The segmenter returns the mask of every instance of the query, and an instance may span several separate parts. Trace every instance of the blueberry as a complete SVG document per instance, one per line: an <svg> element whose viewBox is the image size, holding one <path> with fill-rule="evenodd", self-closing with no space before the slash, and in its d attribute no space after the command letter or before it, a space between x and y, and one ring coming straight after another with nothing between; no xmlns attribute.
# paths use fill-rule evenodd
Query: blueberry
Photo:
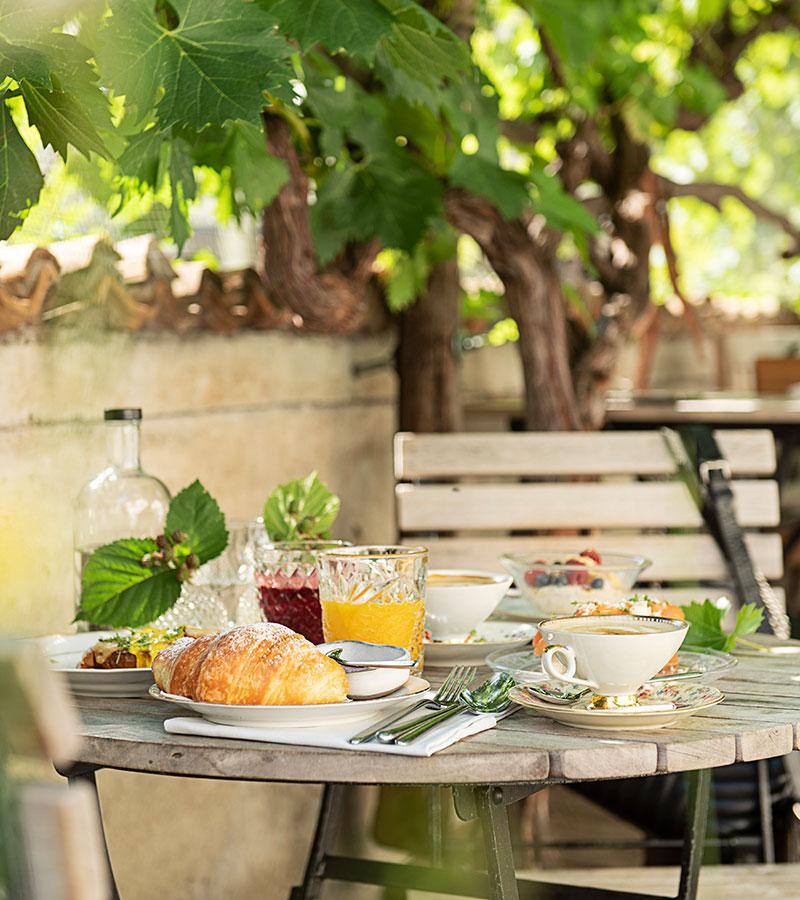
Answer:
<svg viewBox="0 0 800 900"><path fill-rule="evenodd" d="M546 573L539 573L536 578L536 587L542 587L548 585L550 582L550 576Z"/></svg>
<svg viewBox="0 0 800 900"><path fill-rule="evenodd" d="M591 581L590 587L594 589L601 589L604 585L604 580L598 576Z"/></svg>
<svg viewBox="0 0 800 900"><path fill-rule="evenodd" d="M554 584L561 586L567 585L569 580L567 574L563 574L558 576L554 580Z"/></svg>

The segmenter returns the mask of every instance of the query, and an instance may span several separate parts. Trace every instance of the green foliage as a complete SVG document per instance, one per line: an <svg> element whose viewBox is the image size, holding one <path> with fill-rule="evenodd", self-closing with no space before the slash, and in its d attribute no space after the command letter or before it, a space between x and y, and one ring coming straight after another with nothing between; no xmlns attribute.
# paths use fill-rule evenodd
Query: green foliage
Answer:
<svg viewBox="0 0 800 900"><path fill-rule="evenodd" d="M275 488L266 500L263 515L265 528L270 539L276 541L311 540L330 537L330 530L340 509L340 501L318 477L315 471L304 478L290 481Z"/></svg>
<svg viewBox="0 0 800 900"><path fill-rule="evenodd" d="M152 0L110 0L111 16L99 34L97 56L100 70L116 93L125 96L126 114L132 122L147 122L155 116L162 131L176 124L199 131L210 124L220 124L233 119L257 122L264 102L264 90L281 94L292 74L285 40L272 32L273 19L256 5L238 0L173 0L172 5L179 24L168 28Z"/></svg>
<svg viewBox="0 0 800 900"><path fill-rule="evenodd" d="M734 626L730 634L724 631L722 625L724 611L707 599L702 604L694 602L684 607L684 612L690 627L685 641L686 645L699 646L730 652L735 648L738 638L757 631L763 621L763 611L753 604L745 604L738 610Z"/></svg>
<svg viewBox="0 0 800 900"><path fill-rule="evenodd" d="M355 3L350 0L313 0L307 3L298 3L293 0L258 0L260 6L274 16L283 31L297 41L302 50L306 50L321 42L331 52L344 51L369 61L373 59L379 42L390 35L395 20L387 9L376 0L365 0Z"/></svg>
<svg viewBox="0 0 800 900"><path fill-rule="evenodd" d="M174 605L180 595L182 583L196 566L217 557L227 547L228 535L224 517L216 503L199 481L195 481L171 500L165 525L166 533L158 538L130 538L118 540L95 550L84 567L81 598L76 620L117 627L137 627L151 622Z"/></svg>
<svg viewBox="0 0 800 900"><path fill-rule="evenodd" d="M76 620L117 627L137 627L151 622L173 605L180 595L181 587L176 577L176 571L170 567L148 568L141 563L144 555L158 551L154 539L122 539L95 550L84 568L81 600Z"/></svg>
<svg viewBox="0 0 800 900"><path fill-rule="evenodd" d="M23 139L12 117L9 107L0 94L0 239L8 237L19 223L22 213L37 199L43 184L43 179L34 155Z"/></svg>
<svg viewBox="0 0 800 900"><path fill-rule="evenodd" d="M166 521L166 533L180 532L188 536L181 542L189 547L191 552L197 556L200 564L204 564L222 553L228 542L228 534L224 516L215 500L206 490L200 482L196 480L174 497L170 503Z"/></svg>

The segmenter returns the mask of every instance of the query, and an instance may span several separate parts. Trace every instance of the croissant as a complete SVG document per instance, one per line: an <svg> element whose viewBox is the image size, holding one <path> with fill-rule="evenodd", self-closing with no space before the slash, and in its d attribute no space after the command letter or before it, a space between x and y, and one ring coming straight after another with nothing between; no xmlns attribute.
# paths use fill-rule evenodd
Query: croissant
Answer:
<svg viewBox="0 0 800 900"><path fill-rule="evenodd" d="M270 705L318 704L342 702L347 699L348 679L342 666L322 653L310 642L287 627L274 623L261 623L236 627L221 635L209 635L196 640L182 639L157 655L152 665L155 682L162 691L199 701L231 704Z"/></svg>

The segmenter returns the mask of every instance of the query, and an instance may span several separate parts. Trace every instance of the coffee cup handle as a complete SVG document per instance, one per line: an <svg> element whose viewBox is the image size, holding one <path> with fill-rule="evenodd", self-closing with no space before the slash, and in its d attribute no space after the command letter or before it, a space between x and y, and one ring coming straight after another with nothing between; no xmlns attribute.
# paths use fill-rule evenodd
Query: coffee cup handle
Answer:
<svg viewBox="0 0 800 900"><path fill-rule="evenodd" d="M572 648L560 645L550 645L544 651L542 658L542 668L549 677L566 683L590 687L596 690L597 684L591 681L575 677L576 673L576 661L575 654ZM561 672L554 664L554 659L560 654L565 669Z"/></svg>

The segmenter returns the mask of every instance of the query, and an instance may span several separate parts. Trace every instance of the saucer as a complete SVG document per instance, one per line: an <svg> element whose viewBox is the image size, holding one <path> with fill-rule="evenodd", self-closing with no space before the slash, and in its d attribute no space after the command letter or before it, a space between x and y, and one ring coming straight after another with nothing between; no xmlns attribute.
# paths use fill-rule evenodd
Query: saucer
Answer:
<svg viewBox="0 0 800 900"><path fill-rule="evenodd" d="M679 649L677 671L666 676L656 676L653 682L675 681L679 682L694 681L710 682L727 674L737 665L737 660L730 654L720 651L705 648L699 649ZM505 672L511 675L518 684L536 684L549 680L541 665L541 656L536 656L532 649L510 651L505 649L489 654L486 658L486 664L494 671Z"/></svg>
<svg viewBox="0 0 800 900"><path fill-rule="evenodd" d="M536 630L536 625L497 621L487 621L476 627L468 640L454 641L424 641L424 667L450 666L458 664L483 666L487 654L501 650L509 651L518 650L530 645Z"/></svg>
<svg viewBox="0 0 800 900"><path fill-rule="evenodd" d="M640 705L623 710L588 709L593 697L589 692L572 706L559 706L539 699L530 694L524 686L518 686L512 689L509 695L511 700L542 715L569 726L591 730L652 730L668 726L699 711L715 705L722 701L724 696L718 689L710 686L669 683L644 685L636 694ZM647 704L659 704L674 703L674 709L648 709ZM555 690L565 687L559 683L549 681L541 684Z"/></svg>

